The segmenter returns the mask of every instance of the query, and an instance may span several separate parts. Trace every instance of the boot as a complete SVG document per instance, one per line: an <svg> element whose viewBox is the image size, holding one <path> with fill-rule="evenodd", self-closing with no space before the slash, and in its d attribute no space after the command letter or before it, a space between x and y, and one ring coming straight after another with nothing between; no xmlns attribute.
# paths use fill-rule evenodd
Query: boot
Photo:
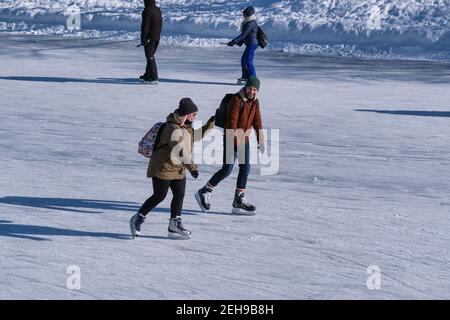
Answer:
<svg viewBox="0 0 450 320"><path fill-rule="evenodd" d="M140 236L141 226L144 223L146 216L138 212L136 214L132 216L129 223L130 227L131 235L133 240L136 237Z"/></svg>
<svg viewBox="0 0 450 320"><path fill-rule="evenodd" d="M206 213L210 208L210 198L212 191L212 189L205 186L203 188L199 189L195 195L195 197L199 205L202 212Z"/></svg>
<svg viewBox="0 0 450 320"><path fill-rule="evenodd" d="M168 237L172 239L190 239L191 237L191 233L189 230L185 229L182 223L181 217L179 215L175 218L170 219L168 229Z"/></svg>
<svg viewBox="0 0 450 320"><path fill-rule="evenodd" d="M245 193L241 191L236 191L235 197L232 205L233 207L232 213L234 214L241 215L255 215L256 213L256 207L247 201L245 197Z"/></svg>

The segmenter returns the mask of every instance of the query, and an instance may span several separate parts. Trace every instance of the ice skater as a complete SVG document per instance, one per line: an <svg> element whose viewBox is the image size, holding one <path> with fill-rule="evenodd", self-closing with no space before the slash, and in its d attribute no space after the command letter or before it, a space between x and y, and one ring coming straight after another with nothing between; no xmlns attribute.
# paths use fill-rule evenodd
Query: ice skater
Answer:
<svg viewBox="0 0 450 320"><path fill-rule="evenodd" d="M241 34L232 40L227 43L228 46L232 46L245 44L245 49L241 59L242 74L236 83L244 85L250 76L256 77L256 72L254 64L254 55L257 48L259 47L257 35L258 33L258 25L256 21L255 10L252 6L248 6L243 12L244 21L241 24Z"/></svg>
<svg viewBox="0 0 450 320"><path fill-rule="evenodd" d="M189 239L192 233L182 225L181 215L186 185L186 168L194 179L198 178L198 165L192 162L192 156L191 151L195 139L200 140L208 131L214 127L214 116L210 118L206 124L195 133L192 124L198 112L198 108L194 102L189 98L182 98L178 108L167 116L167 121L159 131L150 160L147 172L147 177L152 178L153 188L153 195L144 202L138 211L130 220L130 224L131 234L133 238L140 235L141 227L145 220L147 214L166 198L169 187L174 195L171 204L171 215L168 228L168 234L169 238L174 238Z"/></svg>
<svg viewBox="0 0 450 320"><path fill-rule="evenodd" d="M160 82L159 81L156 62L155 58L155 54L159 44L162 27L162 16L160 8L155 5L155 0L144 0L145 7L142 13L141 36L141 45L144 47L147 64L145 73L139 78L147 84L156 85Z"/></svg>
<svg viewBox="0 0 450 320"><path fill-rule="evenodd" d="M233 169L236 159L238 159L239 165L239 172L236 185L234 200L232 204L232 214L253 215L256 213L256 207L246 200L245 194L248 176L250 172L250 158L249 133L253 127L256 132L256 136L258 143L258 148L261 153L264 153L265 146L262 134L262 121L257 93L260 87L260 82L255 76L249 76L246 85L236 94L230 100L228 108L228 113L225 117L224 136L223 166L220 170L216 172L204 187L198 190L195 197L202 211L207 212L210 208L210 198L213 191L221 181L230 175ZM237 130L241 131L244 135L235 134Z"/></svg>

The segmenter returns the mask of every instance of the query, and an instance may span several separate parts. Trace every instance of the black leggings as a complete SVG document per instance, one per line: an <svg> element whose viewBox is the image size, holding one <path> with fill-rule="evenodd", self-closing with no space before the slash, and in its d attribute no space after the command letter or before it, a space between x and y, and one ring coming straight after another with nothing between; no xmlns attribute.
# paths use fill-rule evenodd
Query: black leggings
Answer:
<svg viewBox="0 0 450 320"><path fill-rule="evenodd" d="M144 215L146 215L165 199L169 188L171 189L173 194L173 198L171 204L171 219L181 215L181 211L182 209L185 192L186 182L186 178L179 180L164 180L154 177L152 179L154 192L152 196L146 200L138 211Z"/></svg>

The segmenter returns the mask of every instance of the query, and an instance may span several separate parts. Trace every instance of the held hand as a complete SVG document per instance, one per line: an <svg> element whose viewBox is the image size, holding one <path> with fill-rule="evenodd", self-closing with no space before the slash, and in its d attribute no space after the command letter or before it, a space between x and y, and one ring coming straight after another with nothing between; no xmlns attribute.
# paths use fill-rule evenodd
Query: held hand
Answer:
<svg viewBox="0 0 450 320"><path fill-rule="evenodd" d="M263 144L259 144L258 146L258 150L259 150L261 154L264 154L265 150L265 145Z"/></svg>
<svg viewBox="0 0 450 320"><path fill-rule="evenodd" d="M192 171L190 172L193 178L196 179L198 178L199 174L200 173L196 170L194 171Z"/></svg>
<svg viewBox="0 0 450 320"><path fill-rule="evenodd" d="M230 41L226 44L231 47L235 45L235 43L232 39L232 41Z"/></svg>
<svg viewBox="0 0 450 320"><path fill-rule="evenodd" d="M211 116L209 120L208 119L208 123L214 123L215 121L215 116Z"/></svg>

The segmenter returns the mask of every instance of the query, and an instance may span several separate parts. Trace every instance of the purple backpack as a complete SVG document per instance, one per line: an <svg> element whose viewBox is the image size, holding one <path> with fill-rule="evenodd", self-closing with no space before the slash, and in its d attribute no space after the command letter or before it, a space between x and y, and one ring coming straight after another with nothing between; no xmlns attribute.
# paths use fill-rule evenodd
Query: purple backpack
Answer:
<svg viewBox="0 0 450 320"><path fill-rule="evenodd" d="M142 154L143 156L147 158L151 158L152 155L155 148L159 141L159 136L162 131L162 130L165 125L166 124L162 122L158 122L153 125L153 126L145 135L139 142L138 153Z"/></svg>

